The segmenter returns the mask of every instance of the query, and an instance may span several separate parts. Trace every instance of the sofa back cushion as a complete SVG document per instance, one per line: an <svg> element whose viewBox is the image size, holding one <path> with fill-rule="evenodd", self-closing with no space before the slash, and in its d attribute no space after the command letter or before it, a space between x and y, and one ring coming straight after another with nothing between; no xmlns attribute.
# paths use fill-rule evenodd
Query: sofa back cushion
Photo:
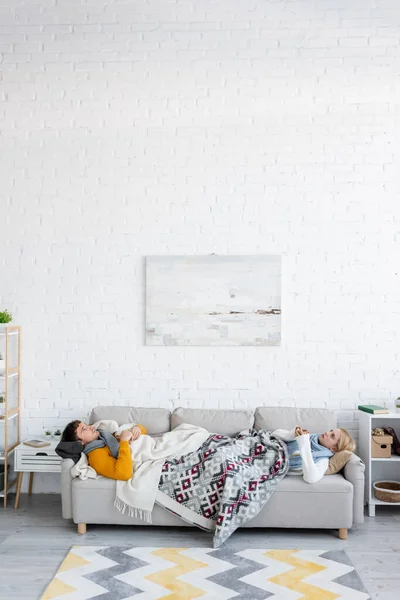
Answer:
<svg viewBox="0 0 400 600"><path fill-rule="evenodd" d="M178 408L173 411L171 418L171 430L183 423L188 423L202 427L211 433L220 433L226 435L233 436L243 430L254 427L254 413L250 410L224 410Z"/></svg>
<svg viewBox="0 0 400 600"><path fill-rule="evenodd" d="M337 427L337 419L335 413L329 409L309 408L275 407L257 407L255 414L255 429L261 429L274 430L279 428L291 430L298 425L310 431L310 433L320 433Z"/></svg>
<svg viewBox="0 0 400 600"><path fill-rule="evenodd" d="M90 424L104 420L114 420L120 425L127 423L137 423L143 425L146 429L148 434L155 435L170 431L170 414L169 410L162 408L128 407L127 406L99 406L92 409L89 420Z"/></svg>

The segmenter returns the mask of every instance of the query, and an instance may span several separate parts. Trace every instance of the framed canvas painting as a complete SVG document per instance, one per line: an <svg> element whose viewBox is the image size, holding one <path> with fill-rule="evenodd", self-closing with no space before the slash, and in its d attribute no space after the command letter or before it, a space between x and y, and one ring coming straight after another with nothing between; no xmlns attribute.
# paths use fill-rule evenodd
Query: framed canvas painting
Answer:
<svg viewBox="0 0 400 600"><path fill-rule="evenodd" d="M279 346L281 339L281 261L279 256L226 256L209 255L205 256L151 256L146 259L146 345L221 346Z"/></svg>

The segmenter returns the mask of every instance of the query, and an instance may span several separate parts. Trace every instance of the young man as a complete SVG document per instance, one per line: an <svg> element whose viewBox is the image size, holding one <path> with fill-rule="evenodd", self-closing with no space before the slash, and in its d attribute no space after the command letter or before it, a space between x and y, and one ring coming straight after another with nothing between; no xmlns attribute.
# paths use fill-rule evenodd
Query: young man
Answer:
<svg viewBox="0 0 400 600"><path fill-rule="evenodd" d="M132 477L133 469L133 462L129 442L135 440L141 435L146 433L146 429L139 424L130 430L126 430L121 433L119 437L119 441L111 434L101 429L97 430L92 426L88 425L81 421L76 420L69 423L64 430L62 437L62 442L71 442L78 441L82 443L83 447L83 451L87 456L89 465L100 475L113 479L120 480L128 480Z"/></svg>

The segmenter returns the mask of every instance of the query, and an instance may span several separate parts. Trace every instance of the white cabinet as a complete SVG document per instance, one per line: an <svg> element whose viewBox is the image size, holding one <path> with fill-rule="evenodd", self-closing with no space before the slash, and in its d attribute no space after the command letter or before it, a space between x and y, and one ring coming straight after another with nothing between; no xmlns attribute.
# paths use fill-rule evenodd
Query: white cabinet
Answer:
<svg viewBox="0 0 400 600"><path fill-rule="evenodd" d="M373 483L380 480L389 480L400 481L400 455L392 454L390 458L372 458L371 453L371 431L377 427L392 427L400 440L400 413L378 414L370 414L359 410L359 444L358 453L365 464L365 499L368 504L369 516L375 516L375 507L381 505L399 507L400 503L392 503L380 501L374 496Z"/></svg>

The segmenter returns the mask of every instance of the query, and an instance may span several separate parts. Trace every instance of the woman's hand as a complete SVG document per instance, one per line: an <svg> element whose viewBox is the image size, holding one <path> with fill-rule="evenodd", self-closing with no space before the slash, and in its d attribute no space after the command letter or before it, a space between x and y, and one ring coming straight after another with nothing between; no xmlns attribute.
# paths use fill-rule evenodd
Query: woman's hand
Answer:
<svg viewBox="0 0 400 600"><path fill-rule="evenodd" d="M299 426L298 425L295 429L295 437L302 436L300 435L305 435L309 433L308 430L304 429Z"/></svg>
<svg viewBox="0 0 400 600"><path fill-rule="evenodd" d="M133 441L139 438L142 433L142 431L140 427L136 426L132 428L131 433L132 431L132 436L131 440Z"/></svg>

